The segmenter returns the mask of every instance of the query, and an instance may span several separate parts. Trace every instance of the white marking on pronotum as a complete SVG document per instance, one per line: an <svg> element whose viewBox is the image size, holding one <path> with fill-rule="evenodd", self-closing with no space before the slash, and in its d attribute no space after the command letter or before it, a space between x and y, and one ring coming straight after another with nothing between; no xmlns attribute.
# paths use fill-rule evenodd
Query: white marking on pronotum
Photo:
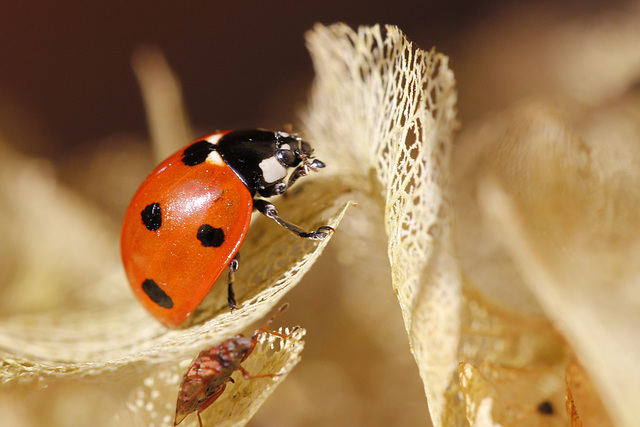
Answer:
<svg viewBox="0 0 640 427"><path fill-rule="evenodd" d="M206 138L206 141L214 145L216 145L222 136L220 133L216 133L211 135Z"/></svg>
<svg viewBox="0 0 640 427"><path fill-rule="evenodd" d="M280 149L283 150L291 150L291 148L289 144L284 144L280 146Z"/></svg>
<svg viewBox="0 0 640 427"><path fill-rule="evenodd" d="M280 180L286 177L287 171L285 167L279 162L275 156L273 156L263 160L259 165L263 175L264 180L268 183L272 183Z"/></svg>
<svg viewBox="0 0 640 427"><path fill-rule="evenodd" d="M211 151L208 155L206 159L206 163L218 166L222 166L225 164L224 161L220 155L217 151Z"/></svg>

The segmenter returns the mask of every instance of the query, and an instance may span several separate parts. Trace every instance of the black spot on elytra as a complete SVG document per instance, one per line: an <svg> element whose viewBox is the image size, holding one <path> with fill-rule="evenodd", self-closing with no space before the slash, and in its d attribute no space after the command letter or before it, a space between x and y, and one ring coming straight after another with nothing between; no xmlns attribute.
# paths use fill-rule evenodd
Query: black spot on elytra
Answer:
<svg viewBox="0 0 640 427"><path fill-rule="evenodd" d="M160 228L162 223L161 208L159 203L153 203L146 206L141 212L141 218L143 223L147 229L151 231L155 231Z"/></svg>
<svg viewBox="0 0 640 427"><path fill-rule="evenodd" d="M190 166L195 166L204 163L209 153L215 150L215 145L205 140L201 140L192 144L185 149L182 155L182 160L185 165Z"/></svg>
<svg viewBox="0 0 640 427"><path fill-rule="evenodd" d="M170 296L165 293L164 290L159 287L156 282L150 279L146 279L142 284L142 289L151 300L159 306L164 308L171 309L173 306L173 302Z"/></svg>
<svg viewBox="0 0 640 427"><path fill-rule="evenodd" d="M223 230L219 228L215 228L207 224L205 224L200 226L197 232L197 237L204 247L217 247L221 246L224 242L225 236Z"/></svg>
<svg viewBox="0 0 640 427"><path fill-rule="evenodd" d="M546 401L544 401L538 405L537 410L540 414L546 415L550 415L554 414L554 410L553 406L551 402L544 400Z"/></svg>

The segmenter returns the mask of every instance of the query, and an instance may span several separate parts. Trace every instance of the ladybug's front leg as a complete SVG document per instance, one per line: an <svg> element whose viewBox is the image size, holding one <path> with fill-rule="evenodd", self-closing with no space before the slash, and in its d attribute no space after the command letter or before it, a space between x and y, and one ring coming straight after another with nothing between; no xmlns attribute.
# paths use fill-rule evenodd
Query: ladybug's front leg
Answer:
<svg viewBox="0 0 640 427"><path fill-rule="evenodd" d="M229 269L228 274L228 305L231 310L235 309L237 304L235 297L235 294L233 290L233 284L235 276L235 273L238 269L240 256L238 252L234 257L229 264L228 269Z"/></svg>
<svg viewBox="0 0 640 427"><path fill-rule="evenodd" d="M273 204L267 201L260 199L254 199L253 203L255 208L261 213L267 217L272 219L281 226L285 228L300 237L315 240L322 240L335 230L332 227L324 226L319 227L316 231L308 232L305 231L296 225L288 222L279 217L277 210Z"/></svg>
<svg viewBox="0 0 640 427"><path fill-rule="evenodd" d="M290 176L286 186L287 190L289 188L300 178L307 175L308 169L309 169L317 173L318 169L325 168L325 164L321 161L316 159L311 164L305 163L297 167L294 171Z"/></svg>

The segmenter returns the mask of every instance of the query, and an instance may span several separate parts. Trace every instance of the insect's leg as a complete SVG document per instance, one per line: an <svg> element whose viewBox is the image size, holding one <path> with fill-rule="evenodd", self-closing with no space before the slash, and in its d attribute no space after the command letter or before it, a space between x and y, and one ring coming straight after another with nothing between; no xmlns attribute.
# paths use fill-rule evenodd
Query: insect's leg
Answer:
<svg viewBox="0 0 640 427"><path fill-rule="evenodd" d="M285 311L289 308L289 303L284 303L283 305L279 307L277 311L262 325L260 329L265 329L278 317ZM257 336L258 332L257 331L254 333L254 337Z"/></svg>
<svg viewBox="0 0 640 427"><path fill-rule="evenodd" d="M233 284L235 276L235 273L238 269L240 256L238 252L234 257L229 264L228 269L228 305L231 310L235 309L237 304L235 297L235 294L233 290Z"/></svg>
<svg viewBox="0 0 640 427"><path fill-rule="evenodd" d="M316 231L308 232L305 231L296 225L288 222L279 217L277 210L274 205L267 201L260 199L254 200L254 207L261 213L267 217L272 219L281 226L285 228L300 237L315 240L322 240L335 230L332 227L326 226L319 227Z"/></svg>
<svg viewBox="0 0 640 427"><path fill-rule="evenodd" d="M286 334L280 333L270 330L264 328L260 328L255 331L255 336L261 332L266 333L280 337L284 339L288 339L289 338L293 335L293 333L299 329L300 329L300 326L295 326L291 331L289 334Z"/></svg>
<svg viewBox="0 0 640 427"><path fill-rule="evenodd" d="M293 334L296 331L301 328L299 326L295 326L289 334L284 334L280 333L270 330L266 329L277 317L289 307L289 303L285 303L276 311L272 317L265 322L263 326L256 330L253 335L251 341L251 346L249 350L243 359L244 360L252 353L254 349L257 344L258 339L258 335L262 332L281 337L281 338L286 339L290 338Z"/></svg>
<svg viewBox="0 0 640 427"><path fill-rule="evenodd" d="M220 387L217 391L201 404L199 406L197 410L196 411L200 424L201 427L203 426L202 421L200 415L200 413L207 409L224 391L226 387L226 383L220 386Z"/></svg>
<svg viewBox="0 0 640 427"><path fill-rule="evenodd" d="M238 371L239 369L242 373L244 378L247 379L269 378L277 377L281 375L279 374L274 374L270 373L266 374L251 376L242 366L238 366Z"/></svg>
<svg viewBox="0 0 640 427"><path fill-rule="evenodd" d="M290 176L286 188L289 188L300 178L307 175L309 169L313 171L317 172L317 170L325 167L325 164L321 161L316 159L310 164L306 163L298 166Z"/></svg>

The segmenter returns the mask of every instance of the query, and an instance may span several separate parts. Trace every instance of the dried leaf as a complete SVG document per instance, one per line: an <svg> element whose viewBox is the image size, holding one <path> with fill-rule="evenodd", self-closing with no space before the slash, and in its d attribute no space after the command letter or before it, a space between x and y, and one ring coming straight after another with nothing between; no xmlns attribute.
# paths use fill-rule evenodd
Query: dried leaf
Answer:
<svg viewBox="0 0 640 427"><path fill-rule="evenodd" d="M566 425L567 418L564 409L564 385L562 376L567 362L567 351L562 340L546 321L531 318L494 305L475 292L466 289L462 321L462 332L458 358L462 361L459 368L460 388L464 398L466 417L470 425L494 425L509 426L532 425ZM444 425L462 425L455 399L456 387L451 387L448 417ZM540 411L541 405L548 410Z"/></svg>
<svg viewBox="0 0 640 427"><path fill-rule="evenodd" d="M585 424L606 427L614 426L605 409L602 402L598 397L598 393L593 384L584 370L576 360L572 360L566 368L566 409L573 427L581 427Z"/></svg>
<svg viewBox="0 0 640 427"><path fill-rule="evenodd" d="M343 181L360 190L358 197L371 198L384 210L393 285L401 305L411 347L419 366L434 423L439 424L444 408L444 392L449 386L456 367L460 302L460 280L452 251L450 232L451 213L448 190L448 172L453 132L457 125L455 117L455 80L444 55L415 48L396 27L362 27L356 32L344 24L329 27L317 26L307 37L314 62L316 75L309 111L305 119L306 134L321 147L337 154L332 170L339 171Z"/></svg>
<svg viewBox="0 0 640 427"><path fill-rule="evenodd" d="M175 74L170 68L165 58L158 49L147 47L137 50L132 58L133 68L142 92L150 132L153 143L155 161L159 163L195 137L189 122L183 100L180 82Z"/></svg>
<svg viewBox="0 0 640 427"><path fill-rule="evenodd" d="M269 334L260 334L258 344L250 356L242 365L252 376L270 373L278 373L279 377L246 380L239 374L234 375L235 383L228 383L224 393L201 415L204 425L229 426L241 426L247 423L274 389L291 371L300 360L304 342L302 338L307 331L299 328L292 336L285 340ZM175 414L176 402L167 401L161 396L175 394L177 397L177 386L192 360L188 358L177 365L170 365L163 369L153 369L140 386L132 390L129 395L128 404L135 417L147 426L172 425ZM193 414L185 419L180 426L198 426L197 417ZM289 330L279 330L288 334Z"/></svg>
<svg viewBox="0 0 640 427"><path fill-rule="evenodd" d="M633 402L640 398L640 371L636 366L640 356L636 327L640 322L639 302L633 297L638 279L640 230L638 226L638 169L640 153L635 147L619 145L614 137L605 141L584 140L545 109L534 105L514 112L499 131L502 135L498 151L480 188L480 205L524 276L545 311L564 334L595 383L608 407L615 408L615 415L621 425L636 425L640 417ZM525 165L525 174L510 165Z"/></svg>

